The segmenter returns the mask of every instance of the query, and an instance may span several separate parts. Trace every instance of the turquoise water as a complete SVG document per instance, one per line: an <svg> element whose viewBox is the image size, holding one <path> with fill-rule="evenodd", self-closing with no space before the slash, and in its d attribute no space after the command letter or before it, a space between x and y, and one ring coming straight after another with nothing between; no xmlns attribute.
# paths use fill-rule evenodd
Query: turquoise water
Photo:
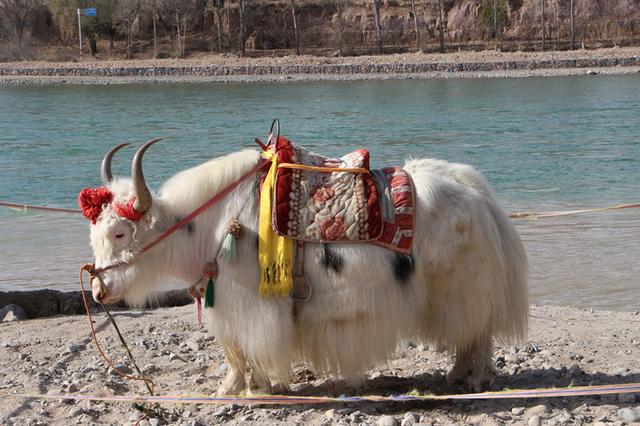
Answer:
<svg viewBox="0 0 640 426"><path fill-rule="evenodd" d="M99 185L99 164L104 153L115 144L125 142L139 144L153 137L165 137L145 155L145 175L154 188L175 172L197 164L207 158L252 146L254 137L265 137L272 118L280 117L284 135L319 152L334 156L359 145L369 148L375 166L399 164L407 157L430 156L472 164L485 174L508 211L574 209L640 201L640 75L621 76L571 77L514 79L350 82L96 86L38 86L0 87L0 200L74 208L79 189ZM517 222L531 262L531 295L534 302L626 309L640 309L640 209L573 217ZM76 288L76 267L89 259L87 223L80 218L54 214L22 214L0 209L0 290L11 288ZM114 173L129 173L131 150L119 153L114 162Z"/></svg>

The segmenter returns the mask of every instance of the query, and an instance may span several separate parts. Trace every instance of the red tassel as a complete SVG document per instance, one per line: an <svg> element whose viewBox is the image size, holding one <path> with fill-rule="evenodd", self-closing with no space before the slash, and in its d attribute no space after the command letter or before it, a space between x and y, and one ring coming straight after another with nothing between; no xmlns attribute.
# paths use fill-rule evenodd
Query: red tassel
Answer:
<svg viewBox="0 0 640 426"><path fill-rule="evenodd" d="M122 217L132 221L136 221L140 219L145 213L138 212L133 206L136 199L135 197L131 197L131 198L127 204L123 206L122 204L113 203L113 207L117 214Z"/></svg>
<svg viewBox="0 0 640 426"><path fill-rule="evenodd" d="M78 204L84 216L94 224L95 224L101 213L103 204L110 204L114 196L109 189L105 187L100 187L96 188L85 188L80 191L78 198Z"/></svg>

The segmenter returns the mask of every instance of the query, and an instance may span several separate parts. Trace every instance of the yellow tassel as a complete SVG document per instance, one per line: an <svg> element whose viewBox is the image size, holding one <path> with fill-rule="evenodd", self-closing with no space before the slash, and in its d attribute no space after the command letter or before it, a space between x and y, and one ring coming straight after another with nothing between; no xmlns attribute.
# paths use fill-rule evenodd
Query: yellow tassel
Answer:
<svg viewBox="0 0 640 426"><path fill-rule="evenodd" d="M278 165L277 156L270 151L264 151L262 156L273 161L263 184L260 199L259 232L259 261L261 269L260 295L265 296L282 296L290 294L293 287L293 264L294 244L293 240L280 236L273 231L271 223L275 181Z"/></svg>

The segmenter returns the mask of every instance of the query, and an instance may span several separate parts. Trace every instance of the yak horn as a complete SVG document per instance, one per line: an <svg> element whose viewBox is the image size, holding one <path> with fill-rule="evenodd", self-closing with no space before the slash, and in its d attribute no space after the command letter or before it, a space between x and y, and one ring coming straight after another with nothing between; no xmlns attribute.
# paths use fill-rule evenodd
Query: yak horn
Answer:
<svg viewBox="0 0 640 426"><path fill-rule="evenodd" d="M113 179L111 168L112 159L116 152L122 148L131 144L127 143L123 143L112 148L104 157L101 164L101 180L103 185L107 186Z"/></svg>
<svg viewBox="0 0 640 426"><path fill-rule="evenodd" d="M133 207L137 212L142 213L146 212L151 206L153 201L152 196L146 184L142 168L142 159L145 152L149 147L162 139L161 137L156 139L153 139L147 142L138 149L133 159L132 165L131 178L133 183L134 193L136 198Z"/></svg>

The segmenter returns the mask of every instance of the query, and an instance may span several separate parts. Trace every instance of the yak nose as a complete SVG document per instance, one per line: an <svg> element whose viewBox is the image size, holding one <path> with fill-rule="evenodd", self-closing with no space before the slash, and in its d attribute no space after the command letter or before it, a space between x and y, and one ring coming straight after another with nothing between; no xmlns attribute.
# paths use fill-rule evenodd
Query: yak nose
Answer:
<svg viewBox="0 0 640 426"><path fill-rule="evenodd" d="M101 303L102 301L106 296L106 289L102 284L101 280L98 278L94 278L91 282L92 295L94 300L98 303Z"/></svg>

